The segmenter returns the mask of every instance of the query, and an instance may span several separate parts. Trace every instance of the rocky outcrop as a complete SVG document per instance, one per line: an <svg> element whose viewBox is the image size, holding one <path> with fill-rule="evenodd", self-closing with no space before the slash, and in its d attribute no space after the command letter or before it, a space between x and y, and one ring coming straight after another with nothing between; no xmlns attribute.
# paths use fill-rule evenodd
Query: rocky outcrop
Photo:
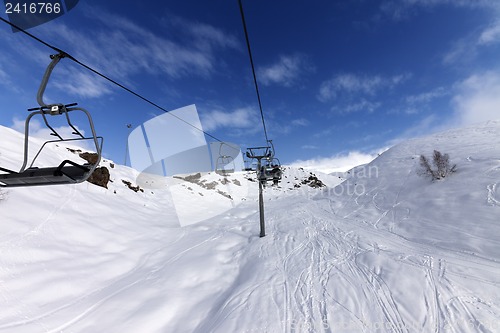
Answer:
<svg viewBox="0 0 500 333"><path fill-rule="evenodd" d="M93 153L85 152L79 154L79 157L85 160L89 163L91 164L95 164L98 163L98 155L97 153Z"/></svg>
<svg viewBox="0 0 500 333"><path fill-rule="evenodd" d="M91 176L87 179L87 181L98 186L103 187L107 189L108 188L108 184L110 180L110 175L109 170L105 167L99 167L94 170L94 171Z"/></svg>
<svg viewBox="0 0 500 333"><path fill-rule="evenodd" d="M312 175L305 179L301 183L307 185L313 188L321 188L326 186L323 182L314 175Z"/></svg>
<svg viewBox="0 0 500 333"><path fill-rule="evenodd" d="M108 188L108 184L110 180L110 173L107 168L103 166L104 167L99 167L95 169L91 176L86 180L91 183L101 187ZM83 152L82 154L80 150L70 150L69 148L67 149L74 153L79 153L79 157L85 160L91 164L98 164L98 154L96 153Z"/></svg>
<svg viewBox="0 0 500 333"><path fill-rule="evenodd" d="M308 178L304 178L300 183L296 183L294 184L294 188L299 188L303 185L310 186L308 187L315 188L319 188L326 187L326 186L315 174L311 173L310 172L310 176ZM295 181L299 179L295 177Z"/></svg>
<svg viewBox="0 0 500 333"><path fill-rule="evenodd" d="M122 179L123 184L124 184L131 190L135 192L144 192L144 190L137 185L138 186L133 186L131 182L126 180L124 180Z"/></svg>

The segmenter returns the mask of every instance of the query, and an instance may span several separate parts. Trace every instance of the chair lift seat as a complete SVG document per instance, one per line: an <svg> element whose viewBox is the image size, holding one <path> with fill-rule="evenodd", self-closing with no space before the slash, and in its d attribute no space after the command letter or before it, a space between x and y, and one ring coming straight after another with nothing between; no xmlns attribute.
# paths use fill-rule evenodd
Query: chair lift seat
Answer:
<svg viewBox="0 0 500 333"><path fill-rule="evenodd" d="M20 173L14 172L4 174L0 174L0 187L14 187L37 186L63 184L75 184L85 181L89 176L91 165L87 164L82 166L66 159L57 167L38 168L36 167L27 169Z"/></svg>

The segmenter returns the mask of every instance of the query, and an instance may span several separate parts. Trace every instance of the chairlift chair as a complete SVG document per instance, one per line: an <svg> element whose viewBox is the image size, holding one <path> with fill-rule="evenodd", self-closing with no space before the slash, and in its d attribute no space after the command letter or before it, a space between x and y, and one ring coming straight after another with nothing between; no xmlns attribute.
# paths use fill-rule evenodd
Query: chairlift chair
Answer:
<svg viewBox="0 0 500 333"><path fill-rule="evenodd" d="M269 140L270 146L258 147L247 148L246 156L251 159L257 159L257 178L264 186L268 181L272 181L276 186L282 178L281 164L278 159L274 157L274 147L271 140Z"/></svg>
<svg viewBox="0 0 500 333"><path fill-rule="evenodd" d="M266 159L265 161L266 163L264 171L266 176L267 181L268 180L272 180L275 185L277 185L282 178L282 173L281 164L278 158L272 157L274 158Z"/></svg>
<svg viewBox="0 0 500 333"><path fill-rule="evenodd" d="M222 148L225 143L221 141L219 149L219 157L217 158L216 165L216 173L223 175L226 175L230 173L234 173L236 168L235 165L234 157L230 155L226 155L222 153Z"/></svg>
<svg viewBox="0 0 500 333"><path fill-rule="evenodd" d="M218 157L216 167L216 173L223 175L226 175L230 173L234 173L235 169L234 157L227 155L222 155Z"/></svg>
<svg viewBox="0 0 500 333"><path fill-rule="evenodd" d="M21 187L65 184L72 184L84 182L93 173L100 161L101 155L103 138L96 135L94 125L90 113L83 108L77 106L77 103L69 104L46 104L43 100L43 95L50 76L54 68L57 64L66 54L61 53L56 55L51 55L52 60L46 70L37 94L37 100L39 107L29 109L30 113L25 122L24 155L23 164L19 172L14 171L6 168L0 167L0 171L4 172L0 177L0 187ZM34 164L44 148L48 143L77 141L78 140L91 140L95 146L97 158L95 163L86 163L82 164L69 160L63 160L59 165L50 167L36 167ZM51 134L59 139L46 141L41 147L28 166L29 158L29 126L31 119L36 115L41 115L44 123L51 131ZM70 126L77 138L63 138L50 124L48 120L48 116L61 116L64 115L67 124ZM79 111L86 115L92 135L85 137L73 124L70 117L70 112Z"/></svg>

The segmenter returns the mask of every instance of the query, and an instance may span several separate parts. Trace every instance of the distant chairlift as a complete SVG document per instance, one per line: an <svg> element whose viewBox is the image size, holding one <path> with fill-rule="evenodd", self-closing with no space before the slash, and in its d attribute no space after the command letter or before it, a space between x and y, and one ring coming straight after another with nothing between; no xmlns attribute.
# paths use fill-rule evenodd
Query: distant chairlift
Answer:
<svg viewBox="0 0 500 333"><path fill-rule="evenodd" d="M261 167L265 176L266 182L272 180L274 185L278 185L280 180L282 179L282 173L281 164L278 158L272 157L274 158L267 158L263 160L263 164Z"/></svg>
<svg viewBox="0 0 500 333"><path fill-rule="evenodd" d="M46 104L43 100L43 95L50 76L54 68L61 59L65 57L65 53L50 56L52 60L46 70L37 94L37 101L40 107L29 109L30 113L25 122L24 159L23 164L19 172L0 167L0 171L5 173L0 174L0 187L21 187L64 184L72 184L84 182L93 173L100 161L101 155L103 138L96 135L94 125L90 113L82 107L76 107L77 103L69 104ZM49 143L78 141L90 140L94 143L97 156L96 163L90 163L80 164L70 160L64 160L57 166L40 168L33 165L41 153L44 147ZM34 115L41 115L46 126L53 132L51 134L59 139L47 141L43 144L28 166L29 154L29 127L30 121ZM63 138L49 123L47 115L54 116L64 115L67 123L78 138ZM71 123L70 114L72 111L79 111L85 114L88 120L92 136L86 137Z"/></svg>
<svg viewBox="0 0 500 333"><path fill-rule="evenodd" d="M246 156L251 159L257 159L257 179L264 185L269 181L273 181L273 185L278 185L280 180L282 179L282 173L281 164L278 158L274 157L274 147L271 140L269 142L270 146L261 147L257 147L247 148Z"/></svg>
<svg viewBox="0 0 500 333"><path fill-rule="evenodd" d="M223 146L228 144L222 142L220 143L219 152L219 156L216 162L216 173L220 174L221 175L226 175L230 173L234 173L235 171L235 164L234 157L230 155L225 155L222 149Z"/></svg>

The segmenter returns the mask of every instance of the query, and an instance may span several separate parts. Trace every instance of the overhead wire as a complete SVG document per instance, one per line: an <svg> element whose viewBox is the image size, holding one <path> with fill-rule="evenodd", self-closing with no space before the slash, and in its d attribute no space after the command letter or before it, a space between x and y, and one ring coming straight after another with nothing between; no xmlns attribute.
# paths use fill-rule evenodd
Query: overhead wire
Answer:
<svg viewBox="0 0 500 333"><path fill-rule="evenodd" d="M171 113L166 109L156 103L118 82L103 74L82 62L77 59L66 52L46 42L40 38L30 33L16 25L1 17L0 16L0 20L23 33L31 38L61 54L70 59L79 65L110 82L126 91L149 104L160 110L165 112L174 117L193 128L203 133L209 137L219 142L224 142L216 137L200 128L177 116Z"/></svg>
<svg viewBox="0 0 500 333"><path fill-rule="evenodd" d="M259 89L256 74L255 68L252 55L250 43L247 29L246 22L243 9L242 0L239 0L239 5L243 26L246 42L247 47L249 55L253 78L256 91L261 118L264 132L266 141L266 146L269 142L266 125L263 110Z"/></svg>

